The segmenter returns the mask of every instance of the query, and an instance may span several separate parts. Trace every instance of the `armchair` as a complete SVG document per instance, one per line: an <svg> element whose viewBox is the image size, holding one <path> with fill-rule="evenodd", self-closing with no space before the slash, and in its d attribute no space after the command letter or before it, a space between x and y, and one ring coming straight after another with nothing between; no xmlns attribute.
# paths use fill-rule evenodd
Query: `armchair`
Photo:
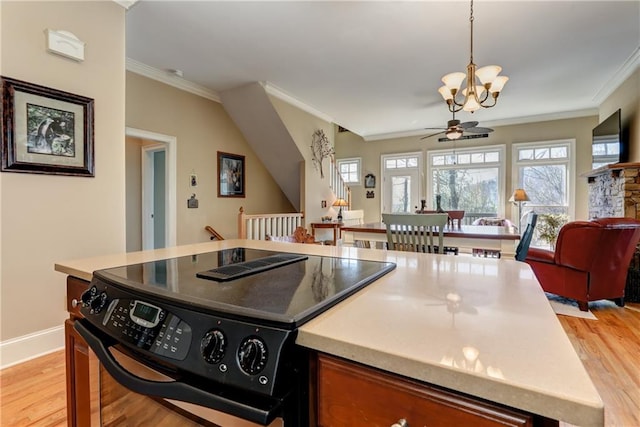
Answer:
<svg viewBox="0 0 640 427"><path fill-rule="evenodd" d="M554 251L530 247L525 260L532 268L544 291L577 300L580 310L588 311L588 302L603 299L613 299L619 307L624 305L624 293L627 271L636 246L640 238L640 221L628 218L602 218L591 221L576 221L567 223L560 229Z"/></svg>

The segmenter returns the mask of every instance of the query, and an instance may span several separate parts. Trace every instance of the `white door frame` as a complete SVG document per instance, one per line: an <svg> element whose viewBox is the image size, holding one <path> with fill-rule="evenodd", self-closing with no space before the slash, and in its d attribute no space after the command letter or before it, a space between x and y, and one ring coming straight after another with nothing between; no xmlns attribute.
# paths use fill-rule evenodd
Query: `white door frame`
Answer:
<svg viewBox="0 0 640 427"><path fill-rule="evenodd" d="M380 213L390 213L390 210L385 210L385 198L389 198L388 189L388 179L395 175L413 175L415 179L415 184L417 188L414 189L417 200L411 200L410 213L414 210L411 206L419 205L420 198L423 193L422 190L422 183L424 175L423 168L422 152L410 152L406 153L384 154L380 156L381 164L381 182ZM385 164L385 160L390 158L405 157L417 157L418 161L418 165L416 169L399 169L393 172L386 172Z"/></svg>
<svg viewBox="0 0 640 427"><path fill-rule="evenodd" d="M177 242L177 208L176 204L177 162L177 138L172 136L152 132L134 128L126 127L125 135L146 140L155 141L159 143L151 146L153 151L157 151L159 146L163 145L166 149L165 202L165 235L166 247L176 246ZM146 175L145 168L152 167L146 164L147 156L142 155L143 169L143 181L142 190L143 194L142 213L143 217L142 226L142 250L153 249L153 227L149 228L148 222L144 218L150 218L149 204L145 201L149 196L145 190L144 176Z"/></svg>

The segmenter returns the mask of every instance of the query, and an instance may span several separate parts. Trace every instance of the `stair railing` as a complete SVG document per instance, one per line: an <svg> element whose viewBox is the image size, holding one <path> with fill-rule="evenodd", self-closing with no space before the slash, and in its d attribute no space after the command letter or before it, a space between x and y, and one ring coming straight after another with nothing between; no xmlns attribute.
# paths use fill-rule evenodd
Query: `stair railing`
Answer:
<svg viewBox="0 0 640 427"><path fill-rule="evenodd" d="M331 189L337 198L341 198L347 201L348 205L347 209L350 209L351 205L351 193L350 189L343 179L337 166L337 163L332 156L331 159L329 169L329 185Z"/></svg>
<svg viewBox="0 0 640 427"><path fill-rule="evenodd" d="M240 206L238 217L238 239L265 240L267 236L275 236L280 237L293 235L297 227L301 227L303 222L304 214L300 213L250 214L244 214L244 208Z"/></svg>

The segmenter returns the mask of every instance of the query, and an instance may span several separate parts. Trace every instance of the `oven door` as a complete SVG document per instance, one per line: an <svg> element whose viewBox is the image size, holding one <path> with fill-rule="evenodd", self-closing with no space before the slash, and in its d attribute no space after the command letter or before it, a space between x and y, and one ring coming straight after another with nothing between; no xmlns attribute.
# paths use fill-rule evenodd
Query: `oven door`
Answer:
<svg viewBox="0 0 640 427"><path fill-rule="evenodd" d="M120 426L165 425L193 426L256 427L260 426L279 427L285 426L283 419L274 415L280 412L280 408L264 406L252 406L246 402L233 402L224 397L225 393L207 392L205 383L198 387L178 381L154 369L121 350L117 346L105 344L105 337L100 338L96 336L99 332L79 320L75 322L75 328L86 341L100 362L99 377L100 425ZM245 406L241 413L254 418L255 422L232 415L236 406ZM207 406L216 406L223 410L217 410Z"/></svg>

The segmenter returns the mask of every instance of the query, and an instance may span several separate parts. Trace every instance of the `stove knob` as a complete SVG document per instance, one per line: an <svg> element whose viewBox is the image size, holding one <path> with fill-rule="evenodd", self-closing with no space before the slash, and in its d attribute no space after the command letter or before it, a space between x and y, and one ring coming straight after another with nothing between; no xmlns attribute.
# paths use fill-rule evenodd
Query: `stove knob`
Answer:
<svg viewBox="0 0 640 427"><path fill-rule="evenodd" d="M96 314L100 313L105 306L107 301L107 295L105 292L101 292L101 293L90 300L89 305L91 314Z"/></svg>
<svg viewBox="0 0 640 427"><path fill-rule="evenodd" d="M82 306L85 307L89 307L91 301L95 299L95 298L98 294L98 290L95 285L90 288L81 294L81 298Z"/></svg>
<svg viewBox="0 0 640 427"><path fill-rule="evenodd" d="M259 373L266 365L268 355L266 345L260 338L254 337L249 337L242 342L238 350L238 361L241 368L245 373L252 375Z"/></svg>
<svg viewBox="0 0 640 427"><path fill-rule="evenodd" d="M201 341L201 354L207 363L215 364L220 362L225 354L226 346L226 341L225 336L222 331L215 329L207 332Z"/></svg>

